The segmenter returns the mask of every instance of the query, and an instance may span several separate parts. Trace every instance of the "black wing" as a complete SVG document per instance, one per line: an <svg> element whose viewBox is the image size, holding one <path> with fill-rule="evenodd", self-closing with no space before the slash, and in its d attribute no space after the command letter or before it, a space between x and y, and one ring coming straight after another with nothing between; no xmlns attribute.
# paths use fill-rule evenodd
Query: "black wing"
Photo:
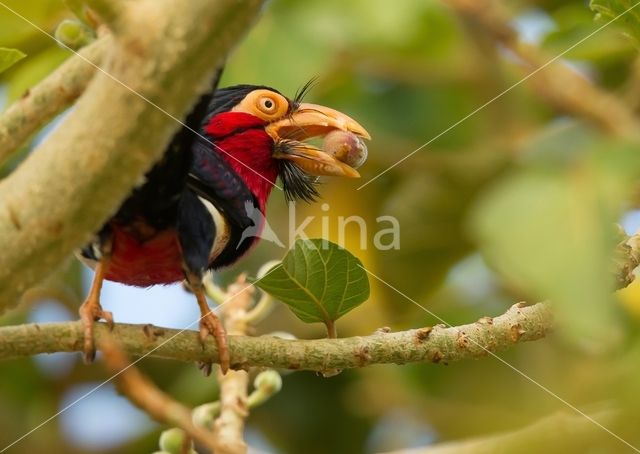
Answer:
<svg viewBox="0 0 640 454"><path fill-rule="evenodd" d="M213 150L211 144L198 137L192 148L193 163L187 177L187 188L199 196L211 202L223 216L227 223L230 231L230 237L226 247L210 265L211 269L228 265L234 262L246 252L256 238L251 237L242 241L242 234L247 228L254 227L256 223L251 214L259 212L259 204L255 197L243 181L231 168L221 155Z"/></svg>
<svg viewBox="0 0 640 454"><path fill-rule="evenodd" d="M192 155L191 151L196 140L202 140L196 132L200 132L200 126L204 120L222 75L223 67L219 67L212 80L210 91L201 96L192 110L185 120L185 125L173 137L163 157L145 176L144 183L135 189L131 195L122 205L113 219L117 223L128 224L135 220L142 220L157 230L161 230L174 225L176 221L178 205L192 161Z"/></svg>

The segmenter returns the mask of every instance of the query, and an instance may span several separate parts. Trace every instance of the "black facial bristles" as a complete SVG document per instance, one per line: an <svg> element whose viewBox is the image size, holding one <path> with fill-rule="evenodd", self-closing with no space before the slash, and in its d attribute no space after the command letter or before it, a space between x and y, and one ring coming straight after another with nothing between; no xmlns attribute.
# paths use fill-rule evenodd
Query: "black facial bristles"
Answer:
<svg viewBox="0 0 640 454"><path fill-rule="evenodd" d="M293 162L282 158L279 162L279 175L282 182L286 201L302 200L309 202L315 201L319 196L316 186L318 183L317 178L306 173Z"/></svg>

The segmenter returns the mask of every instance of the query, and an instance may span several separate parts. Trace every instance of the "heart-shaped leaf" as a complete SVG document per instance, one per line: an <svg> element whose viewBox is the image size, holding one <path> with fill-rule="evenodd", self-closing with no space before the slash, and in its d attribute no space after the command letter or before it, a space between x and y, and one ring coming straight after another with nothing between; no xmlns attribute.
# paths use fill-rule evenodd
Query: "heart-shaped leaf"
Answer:
<svg viewBox="0 0 640 454"><path fill-rule="evenodd" d="M367 275L359 259L338 245L322 239L297 240L278 266L264 277L256 282L257 286L288 305L297 317L306 323L323 322L327 327L330 337L335 337L334 321L369 298L370 289Z"/></svg>
<svg viewBox="0 0 640 454"><path fill-rule="evenodd" d="M15 49L4 48L0 47L0 74L4 71L26 56L27 55Z"/></svg>

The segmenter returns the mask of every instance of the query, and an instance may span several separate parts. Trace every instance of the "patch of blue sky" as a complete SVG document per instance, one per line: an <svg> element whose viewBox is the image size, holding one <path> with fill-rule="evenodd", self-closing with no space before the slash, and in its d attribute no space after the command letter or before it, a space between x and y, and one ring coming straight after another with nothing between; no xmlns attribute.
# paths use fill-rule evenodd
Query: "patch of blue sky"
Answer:
<svg viewBox="0 0 640 454"><path fill-rule="evenodd" d="M145 413L135 407L124 398L118 394L112 384L107 384L99 388L86 397L81 397L95 388L101 383L91 382L75 386L65 394L60 405L61 409L81 399L60 415L60 426L65 437L72 443L82 449L89 450L102 450L116 447L149 431L154 430L158 426Z"/></svg>

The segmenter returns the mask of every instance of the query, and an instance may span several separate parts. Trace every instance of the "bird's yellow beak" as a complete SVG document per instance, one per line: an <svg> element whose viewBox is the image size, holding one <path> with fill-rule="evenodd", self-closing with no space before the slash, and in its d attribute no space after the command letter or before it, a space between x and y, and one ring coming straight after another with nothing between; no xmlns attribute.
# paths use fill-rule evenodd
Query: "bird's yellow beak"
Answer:
<svg viewBox="0 0 640 454"><path fill-rule="evenodd" d="M360 175L356 170L327 153L312 145L303 141L315 137L322 137L332 131L338 130L352 133L364 139L371 139L369 133L358 123L347 115L333 109L319 105L307 103L301 103L295 111L283 119L270 123L266 128L266 132L273 138L275 145L274 158L291 160L299 167L309 174L317 176L326 175L358 178Z"/></svg>

